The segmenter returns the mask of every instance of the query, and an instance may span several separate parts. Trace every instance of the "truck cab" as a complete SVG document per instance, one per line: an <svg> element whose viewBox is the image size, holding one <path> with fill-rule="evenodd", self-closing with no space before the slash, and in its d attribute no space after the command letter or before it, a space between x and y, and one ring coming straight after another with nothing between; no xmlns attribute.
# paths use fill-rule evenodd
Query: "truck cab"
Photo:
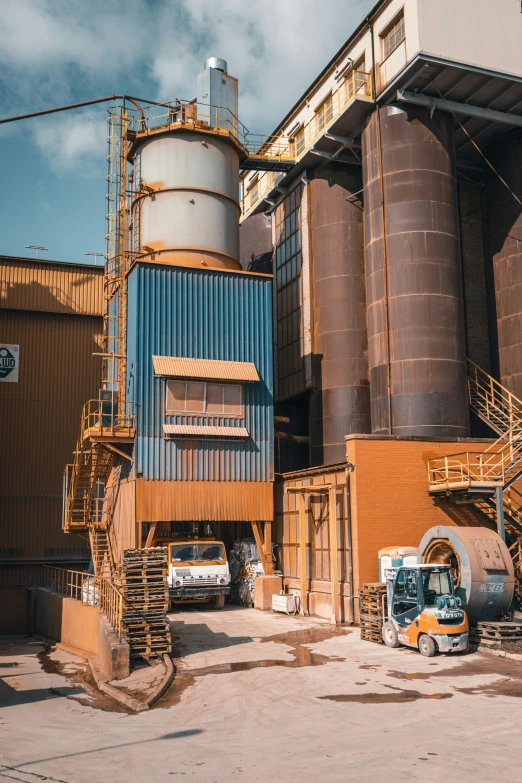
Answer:
<svg viewBox="0 0 522 783"><path fill-rule="evenodd" d="M468 648L468 621L460 599L455 594L450 565L418 565L407 567L389 568L386 573L387 589L387 619L383 627L383 640L388 647L396 647L401 644L417 648L424 655L430 657L438 651L444 653L464 651Z"/></svg>
<svg viewBox="0 0 522 783"><path fill-rule="evenodd" d="M192 602L212 602L215 609L223 609L225 598L230 592L230 572L225 547L222 542L211 539L174 539L166 540L162 538L154 541L152 546L168 546L168 570L167 575L171 605Z"/></svg>

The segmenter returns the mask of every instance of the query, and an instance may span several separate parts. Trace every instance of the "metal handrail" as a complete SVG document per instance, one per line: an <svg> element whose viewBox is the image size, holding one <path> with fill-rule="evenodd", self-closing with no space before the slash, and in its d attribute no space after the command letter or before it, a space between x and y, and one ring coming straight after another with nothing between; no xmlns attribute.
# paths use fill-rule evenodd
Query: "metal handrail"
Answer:
<svg viewBox="0 0 522 783"><path fill-rule="evenodd" d="M486 409L489 414L492 406L505 410L512 420L514 410L518 414L516 419L522 419L522 401L492 377L485 371L469 359L467 359L468 375L468 386L470 402L472 398L472 390L471 383L475 382L475 389L481 393L486 405Z"/></svg>
<svg viewBox="0 0 522 783"><path fill-rule="evenodd" d="M123 630L122 623L124 599L122 594L114 584L106 579L83 572L43 565L42 570L42 587L60 595L79 601L84 604L96 607L101 611L105 613L119 639L123 638Z"/></svg>
<svg viewBox="0 0 522 783"><path fill-rule="evenodd" d="M331 93L331 98L326 100L308 123L304 125L290 141L286 155L289 160L297 160L305 154L313 144L328 128L331 124L345 109L348 104L356 97L373 100L374 94L373 90L372 73L358 70L351 70L335 92ZM242 200L242 216L246 215L285 174L268 171L259 177L254 187L247 192Z"/></svg>

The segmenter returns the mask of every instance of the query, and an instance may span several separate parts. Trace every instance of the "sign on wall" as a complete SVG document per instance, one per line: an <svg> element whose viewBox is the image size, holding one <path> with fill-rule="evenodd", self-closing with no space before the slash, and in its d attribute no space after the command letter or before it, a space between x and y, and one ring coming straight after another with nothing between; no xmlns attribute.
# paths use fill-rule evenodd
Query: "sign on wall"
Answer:
<svg viewBox="0 0 522 783"><path fill-rule="evenodd" d="M5 344L0 344L0 382L9 382L16 383L18 382L19 360L19 345Z"/></svg>

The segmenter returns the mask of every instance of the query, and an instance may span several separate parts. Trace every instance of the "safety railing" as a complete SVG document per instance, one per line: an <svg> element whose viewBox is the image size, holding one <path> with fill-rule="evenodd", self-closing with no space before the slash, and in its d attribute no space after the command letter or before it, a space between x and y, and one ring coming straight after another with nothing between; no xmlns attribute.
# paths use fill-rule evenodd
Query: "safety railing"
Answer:
<svg viewBox="0 0 522 783"><path fill-rule="evenodd" d="M42 568L42 586L47 589L62 596L72 598L88 605L96 606L98 602L96 580L94 576L85 572L64 569L52 566L43 565Z"/></svg>
<svg viewBox="0 0 522 783"><path fill-rule="evenodd" d="M282 154L288 160L298 160L328 128L337 117L342 114L350 102L355 98L373 100L373 92L372 73L358 70L352 70L338 87L316 112L313 118L299 130L293 138L289 140L288 147ZM270 171L260 176L253 187L246 192L242 202L242 215L245 216L272 188L284 174Z"/></svg>
<svg viewBox="0 0 522 783"><path fill-rule="evenodd" d="M433 459L428 461L428 479L430 491L458 489L469 488L474 485L488 486L492 487L503 485L508 464L507 457L504 453L488 454L481 452L463 452Z"/></svg>
<svg viewBox="0 0 522 783"><path fill-rule="evenodd" d="M97 582L100 610L105 613L118 637L121 639L123 635L122 621L124 600L123 596L114 584L105 579L99 579Z"/></svg>
<svg viewBox="0 0 522 783"><path fill-rule="evenodd" d="M134 437L136 403L132 401L126 401L122 406L116 398L116 393L112 394L108 392L108 400L100 399L89 400L84 406L82 412L81 430L83 438L93 435L113 435Z"/></svg>
<svg viewBox="0 0 522 783"><path fill-rule="evenodd" d="M114 630L120 639L123 635L122 622L124 597L115 585L107 580L84 572L63 569L51 566L42 566L42 587L62 596L74 599L84 604L96 607L106 614Z"/></svg>
<svg viewBox="0 0 522 783"><path fill-rule="evenodd" d="M511 427L518 421L522 429L522 401L514 395L468 358L467 362L468 378L468 391L470 403L473 407L479 408L482 413L495 428L504 431Z"/></svg>

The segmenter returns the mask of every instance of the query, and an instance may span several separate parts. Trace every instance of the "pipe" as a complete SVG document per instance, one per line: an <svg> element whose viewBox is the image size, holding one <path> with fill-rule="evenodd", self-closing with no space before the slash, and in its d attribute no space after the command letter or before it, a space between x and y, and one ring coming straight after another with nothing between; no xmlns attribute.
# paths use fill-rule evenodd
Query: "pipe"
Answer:
<svg viewBox="0 0 522 783"><path fill-rule="evenodd" d="M78 108L110 101L116 99L127 100L133 103L140 113L140 120L144 122L145 119L142 108L138 102L145 103L151 105L159 106L168 108L169 104L150 101L134 98L130 96L121 94L116 94L104 97L67 105L16 116L0 119L0 124L2 124L50 114Z"/></svg>
<svg viewBox="0 0 522 783"><path fill-rule="evenodd" d="M353 566L352 533L351 504L350 479L350 474L354 467L353 463L347 463L345 471L346 482L345 493L346 512L347 522L347 534L348 556L348 578L350 594L350 622L354 624L354 602L355 604L354 593Z"/></svg>
<svg viewBox="0 0 522 783"><path fill-rule="evenodd" d="M281 440L286 440L297 443L309 443L310 441L309 436L304 436L294 435L287 433L279 431L275 431L275 437Z"/></svg>

